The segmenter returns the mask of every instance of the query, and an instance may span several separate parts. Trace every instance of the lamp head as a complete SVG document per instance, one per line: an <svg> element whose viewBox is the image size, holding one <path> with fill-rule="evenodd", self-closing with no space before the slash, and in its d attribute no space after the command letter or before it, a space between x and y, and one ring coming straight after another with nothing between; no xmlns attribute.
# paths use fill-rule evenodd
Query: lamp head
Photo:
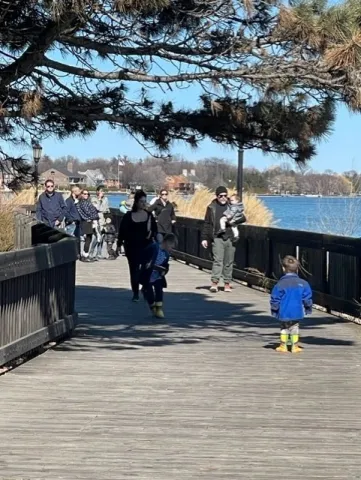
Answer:
<svg viewBox="0 0 361 480"><path fill-rule="evenodd" d="M33 148L33 159L36 165L39 163L42 153L42 148L40 144L38 142L34 142L32 146Z"/></svg>

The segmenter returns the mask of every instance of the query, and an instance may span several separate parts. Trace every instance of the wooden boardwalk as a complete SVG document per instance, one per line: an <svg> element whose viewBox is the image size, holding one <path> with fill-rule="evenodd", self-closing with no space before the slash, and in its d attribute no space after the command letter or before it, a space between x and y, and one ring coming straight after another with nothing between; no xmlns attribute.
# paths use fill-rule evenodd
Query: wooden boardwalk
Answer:
<svg viewBox="0 0 361 480"><path fill-rule="evenodd" d="M0 406L0 479L99 480L140 479L144 480L235 479L361 479L361 326L343 323L317 312L301 330L305 351L298 356L276 354L271 348L277 341L279 327L269 319L267 295L238 285L232 294L211 295L205 288L209 280L208 274L176 262L172 263L166 302L167 319L164 323L153 323L144 304L131 304L125 258L114 261L78 265L78 298L79 326L75 337L0 378Z"/></svg>

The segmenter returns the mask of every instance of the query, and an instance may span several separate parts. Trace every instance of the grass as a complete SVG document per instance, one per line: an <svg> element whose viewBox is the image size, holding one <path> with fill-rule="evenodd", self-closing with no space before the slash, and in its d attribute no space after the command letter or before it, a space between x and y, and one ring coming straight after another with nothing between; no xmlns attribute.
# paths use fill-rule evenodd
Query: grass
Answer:
<svg viewBox="0 0 361 480"><path fill-rule="evenodd" d="M200 189L189 199L185 198L177 193L172 192L169 199L177 205L177 214L180 216L202 219L204 218L207 207L215 197L215 193L207 189ZM252 194L244 193L243 197L243 201L245 208L245 213L247 220L247 224L267 227L273 224L273 214L264 204L259 198Z"/></svg>
<svg viewBox="0 0 361 480"><path fill-rule="evenodd" d="M14 247L15 232L14 223L14 214L17 208L21 205L28 205L34 203L34 189L29 189L21 192L10 200L3 200L0 195L0 252L6 252L12 250Z"/></svg>

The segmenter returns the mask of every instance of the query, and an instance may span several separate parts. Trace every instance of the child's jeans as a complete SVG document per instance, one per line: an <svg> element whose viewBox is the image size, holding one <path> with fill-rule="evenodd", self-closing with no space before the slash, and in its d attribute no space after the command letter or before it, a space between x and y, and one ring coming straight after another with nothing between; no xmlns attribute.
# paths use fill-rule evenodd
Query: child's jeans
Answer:
<svg viewBox="0 0 361 480"><path fill-rule="evenodd" d="M163 302L163 279L159 279L154 282L147 285L145 292L146 297L148 304L152 306L156 303L160 303Z"/></svg>

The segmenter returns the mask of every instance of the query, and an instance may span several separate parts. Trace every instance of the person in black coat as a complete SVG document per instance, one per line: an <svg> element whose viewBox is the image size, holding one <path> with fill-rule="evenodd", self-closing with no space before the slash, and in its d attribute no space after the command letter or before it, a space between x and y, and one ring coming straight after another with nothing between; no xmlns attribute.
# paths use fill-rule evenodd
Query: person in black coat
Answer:
<svg viewBox="0 0 361 480"><path fill-rule="evenodd" d="M148 211L152 213L153 211L156 221L157 221L158 231L163 236L167 234L172 233L172 226L176 221L176 217L173 204L168 200L168 192L166 189L162 189L159 197L153 204L149 206Z"/></svg>
<svg viewBox="0 0 361 480"><path fill-rule="evenodd" d="M65 201L67 209L65 220L65 229L67 233L76 237L76 238L80 238L80 226L81 218L76 206L78 202L81 191L78 186L74 186L71 190L71 194Z"/></svg>
<svg viewBox="0 0 361 480"><path fill-rule="evenodd" d="M137 191L134 198L134 203L131 211L126 213L123 217L120 224L118 236L118 252L123 244L124 249L128 262L131 281L131 286L133 294L133 302L139 302L139 275L144 251L157 237L157 225L153 216L146 209L146 194L142 191Z"/></svg>

